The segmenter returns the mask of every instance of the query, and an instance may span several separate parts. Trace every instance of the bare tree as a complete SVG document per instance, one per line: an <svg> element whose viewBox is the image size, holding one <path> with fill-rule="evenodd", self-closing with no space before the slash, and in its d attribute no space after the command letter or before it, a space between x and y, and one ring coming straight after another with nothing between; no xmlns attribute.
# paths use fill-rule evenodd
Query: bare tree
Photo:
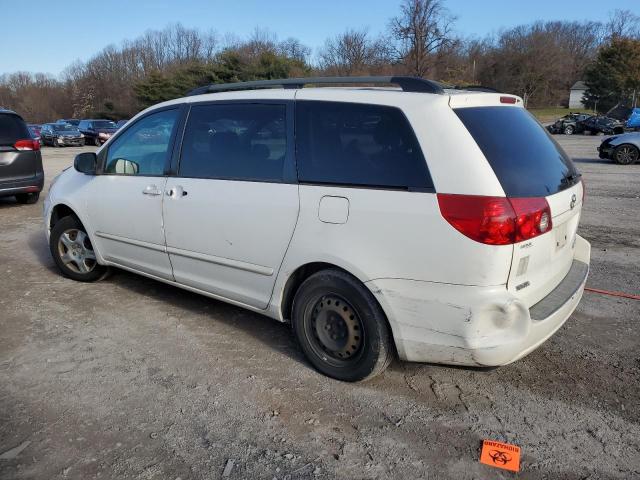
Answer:
<svg viewBox="0 0 640 480"><path fill-rule="evenodd" d="M640 17L629 10L615 10L609 15L609 19L605 26L606 33L609 39L624 38L622 37L640 39Z"/></svg>
<svg viewBox="0 0 640 480"><path fill-rule="evenodd" d="M324 46L319 53L319 67L329 74L338 75L353 75L374 73L382 66L389 63L390 53L386 43L381 39L371 39L366 30L358 30L350 29L326 41Z"/></svg>
<svg viewBox="0 0 640 480"><path fill-rule="evenodd" d="M444 6L440 0L403 0L401 7L401 14L391 20L390 27L393 36L398 43L396 49L398 58L411 74L422 77L426 75L431 66L433 54L451 42L452 29L455 19Z"/></svg>

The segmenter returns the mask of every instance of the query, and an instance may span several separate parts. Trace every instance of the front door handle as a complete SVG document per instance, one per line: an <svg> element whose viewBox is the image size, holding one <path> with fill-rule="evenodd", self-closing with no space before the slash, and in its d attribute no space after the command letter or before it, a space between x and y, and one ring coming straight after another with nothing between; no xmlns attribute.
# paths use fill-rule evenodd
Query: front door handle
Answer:
<svg viewBox="0 0 640 480"><path fill-rule="evenodd" d="M156 185L148 185L142 192L143 194L148 195L154 196L161 195L161 191L158 189Z"/></svg>

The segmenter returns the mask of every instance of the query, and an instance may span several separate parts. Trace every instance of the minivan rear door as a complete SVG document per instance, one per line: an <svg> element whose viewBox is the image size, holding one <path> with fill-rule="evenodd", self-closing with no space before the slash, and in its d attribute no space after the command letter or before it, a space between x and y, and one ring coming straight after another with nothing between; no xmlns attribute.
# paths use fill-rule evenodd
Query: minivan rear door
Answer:
<svg viewBox="0 0 640 480"><path fill-rule="evenodd" d="M515 244L513 257L507 286L508 290L530 307L550 293L566 275L572 266L577 229L582 205L583 187L579 174L569 157L532 115L518 104L492 105L454 108L455 112L475 140L497 176L507 197L512 198L545 198L550 208L553 227L545 233Z"/></svg>
<svg viewBox="0 0 640 480"><path fill-rule="evenodd" d="M0 184L4 182L9 183L17 180L28 179L35 176L38 167L37 154L31 150L19 150L15 148L16 141L29 139L33 138L24 121L17 114L0 112Z"/></svg>

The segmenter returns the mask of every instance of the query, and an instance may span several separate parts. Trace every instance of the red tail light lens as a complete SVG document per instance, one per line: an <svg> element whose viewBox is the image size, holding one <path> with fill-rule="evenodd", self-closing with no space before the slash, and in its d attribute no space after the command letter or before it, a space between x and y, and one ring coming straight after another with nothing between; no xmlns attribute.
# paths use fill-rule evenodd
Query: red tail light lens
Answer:
<svg viewBox="0 0 640 480"><path fill-rule="evenodd" d="M21 140L15 141L14 148L20 151L35 151L40 150L40 145L39 141L32 139L25 139Z"/></svg>
<svg viewBox="0 0 640 480"><path fill-rule="evenodd" d="M550 231L552 227L552 222L550 208L545 198L515 198L446 194L438 194L437 197L442 215L451 225L466 236L481 243L492 245L506 245L523 241Z"/></svg>
<svg viewBox="0 0 640 480"><path fill-rule="evenodd" d="M516 216L516 229L514 239L514 244L537 236L547 232L552 228L552 224L550 208L545 198L510 198L509 200L514 209Z"/></svg>

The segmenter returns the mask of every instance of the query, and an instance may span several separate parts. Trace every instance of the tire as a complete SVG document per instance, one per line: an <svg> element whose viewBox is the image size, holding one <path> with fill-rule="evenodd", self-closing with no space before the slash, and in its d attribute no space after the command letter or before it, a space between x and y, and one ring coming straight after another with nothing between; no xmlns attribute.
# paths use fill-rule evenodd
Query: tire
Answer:
<svg viewBox="0 0 640 480"><path fill-rule="evenodd" d="M35 192L37 193L26 193L16 194L15 197L17 202L21 204L36 204L39 198L39 192Z"/></svg>
<svg viewBox="0 0 640 480"><path fill-rule="evenodd" d="M307 359L319 372L338 380L351 382L369 379L383 372L391 362L393 355L390 330L384 313L370 291L359 281L345 272L331 269L317 272L305 280L298 289L294 298L292 313L292 324L294 332Z"/></svg>
<svg viewBox="0 0 640 480"><path fill-rule="evenodd" d="M640 156L640 150L636 146L629 144L623 144L616 147L613 151L612 157L614 161L618 164L623 165L629 165L633 164L637 162Z"/></svg>
<svg viewBox="0 0 640 480"><path fill-rule="evenodd" d="M76 281L91 282L104 278L109 271L107 267L98 264L88 236L85 229L76 216L66 216L59 220L54 226L51 231L49 246L54 260L63 275Z"/></svg>
<svg viewBox="0 0 640 480"><path fill-rule="evenodd" d="M567 125L569 126L565 126L563 132L566 135L573 135L575 131L575 128L571 125Z"/></svg>
<svg viewBox="0 0 640 480"><path fill-rule="evenodd" d="M99 139L100 138L96 137L94 139L94 145L98 147L100 147L101 144Z"/></svg>

